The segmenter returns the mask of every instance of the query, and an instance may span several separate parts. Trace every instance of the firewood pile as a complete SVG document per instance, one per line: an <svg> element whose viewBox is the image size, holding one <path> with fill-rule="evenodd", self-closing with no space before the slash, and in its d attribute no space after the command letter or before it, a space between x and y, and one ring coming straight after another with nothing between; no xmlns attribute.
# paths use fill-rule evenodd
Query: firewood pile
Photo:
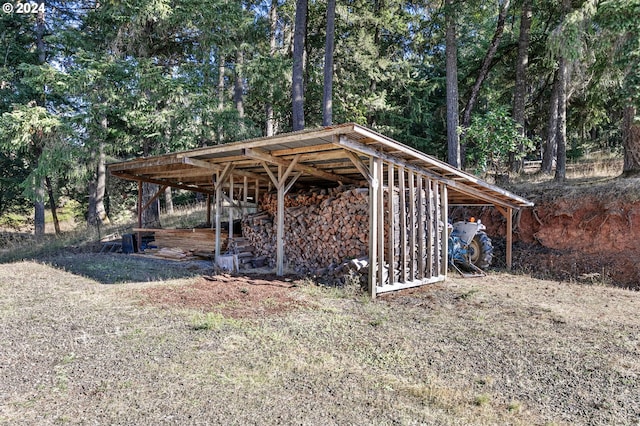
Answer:
<svg viewBox="0 0 640 426"><path fill-rule="evenodd" d="M286 195L285 200L284 235L285 261L299 273L307 273L325 275L336 269L346 261L366 256L368 251L368 217L369 211L368 188L346 187L342 186L334 189L317 189ZM266 193L260 203L261 212L245 217L242 223L242 234L255 250L255 255L265 257L270 266L275 265L276 247L276 227L277 193Z"/></svg>

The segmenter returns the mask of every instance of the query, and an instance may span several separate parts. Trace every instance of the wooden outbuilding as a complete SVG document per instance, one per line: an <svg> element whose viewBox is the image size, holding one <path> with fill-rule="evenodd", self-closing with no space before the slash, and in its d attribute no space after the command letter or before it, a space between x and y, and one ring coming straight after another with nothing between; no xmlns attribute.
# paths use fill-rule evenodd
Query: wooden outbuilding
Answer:
<svg viewBox="0 0 640 426"><path fill-rule="evenodd" d="M156 197L168 186L207 194L215 205L215 222L211 225L215 232L215 256L221 256L221 212L223 203L237 206L252 200L256 202L263 193L273 189L277 190L276 239L276 274L283 275L285 259L285 196L294 187L357 185L368 189L369 207L368 222L369 291L372 297L380 293L445 280L447 273L448 211L451 206L493 206L505 216L507 224L506 264L510 269L514 210L533 205L530 201L482 180L428 155L360 125L349 123L315 129L212 146L186 151L110 164L107 168L113 176L139 182L139 212L148 206L141 206L142 182L158 184L160 188Z"/></svg>

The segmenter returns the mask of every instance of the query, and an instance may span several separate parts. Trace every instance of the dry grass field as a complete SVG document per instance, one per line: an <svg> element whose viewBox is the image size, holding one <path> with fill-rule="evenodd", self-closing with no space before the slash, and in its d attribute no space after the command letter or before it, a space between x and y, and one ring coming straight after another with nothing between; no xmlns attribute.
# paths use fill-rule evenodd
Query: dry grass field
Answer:
<svg viewBox="0 0 640 426"><path fill-rule="evenodd" d="M461 279L454 276L445 283L390 295L371 302L355 288L325 288L306 280L213 276L195 266L172 267L121 255L64 256L46 263L26 262L0 264L0 424L130 424L247 425L294 424L317 425L347 424L522 425L627 425L640 423L640 293L621 289L537 280L527 276L493 273L482 279Z"/></svg>

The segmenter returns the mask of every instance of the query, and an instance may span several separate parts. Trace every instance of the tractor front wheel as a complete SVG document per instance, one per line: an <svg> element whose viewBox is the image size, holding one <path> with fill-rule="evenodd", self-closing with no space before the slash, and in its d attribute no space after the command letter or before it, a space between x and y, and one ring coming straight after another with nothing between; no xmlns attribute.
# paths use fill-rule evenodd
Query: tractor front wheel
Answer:
<svg viewBox="0 0 640 426"><path fill-rule="evenodd" d="M474 237L469 246L469 261L480 269L485 269L490 266L493 258L493 248L491 240L485 232L479 231Z"/></svg>

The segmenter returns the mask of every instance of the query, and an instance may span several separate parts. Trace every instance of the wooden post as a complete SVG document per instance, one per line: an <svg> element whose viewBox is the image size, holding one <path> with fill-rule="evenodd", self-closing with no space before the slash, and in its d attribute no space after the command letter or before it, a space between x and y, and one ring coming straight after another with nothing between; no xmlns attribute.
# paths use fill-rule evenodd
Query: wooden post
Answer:
<svg viewBox="0 0 640 426"><path fill-rule="evenodd" d="M405 182L405 171L404 167L399 167L398 172L399 194L400 222L400 276L401 282L407 282L407 238L406 205Z"/></svg>
<svg viewBox="0 0 640 426"><path fill-rule="evenodd" d="M215 184L215 245L215 258L217 261L221 253L221 207L222 191L221 172L217 172L217 178Z"/></svg>
<svg viewBox="0 0 640 426"><path fill-rule="evenodd" d="M279 181L277 187L277 234L276 238L277 248L277 259L276 257L277 267L276 273L279 277L283 275L284 263L284 203L285 189L282 180L283 170L283 166L278 165L278 179Z"/></svg>
<svg viewBox="0 0 640 426"><path fill-rule="evenodd" d="M384 258L385 260L384 251L384 188L383 184L384 168L384 164L382 158L376 158L377 166L378 194L377 207L378 211L377 215L378 219L377 221L378 225L377 238L378 247L377 251L378 259L378 279L377 283L380 287L384 285Z"/></svg>
<svg viewBox="0 0 640 426"><path fill-rule="evenodd" d="M229 208L227 209L228 215L228 234L229 238L233 238L233 232L234 210L234 183L233 174L229 178Z"/></svg>
<svg viewBox="0 0 640 426"><path fill-rule="evenodd" d="M494 207L505 217L506 221L506 267L509 272L512 268L512 256L513 234L513 207L504 207L496 205Z"/></svg>
<svg viewBox="0 0 640 426"><path fill-rule="evenodd" d="M382 184L378 181L379 173L377 172L378 162L371 156L370 163L370 170L372 178L369 184L369 259L368 290L372 299L375 299L377 292L377 272L378 266L377 262L378 258L377 254L378 226L378 186Z"/></svg>
<svg viewBox="0 0 640 426"><path fill-rule="evenodd" d="M138 229L142 228L142 216L143 208L142 210L143 190L143 182L138 180L138 190L137 207L137 211ZM139 253L141 249L141 233L139 230L137 233L137 249Z"/></svg>
<svg viewBox="0 0 640 426"><path fill-rule="evenodd" d="M211 196L210 194L207 194L207 198L206 201L207 205L206 218L206 225L207 229L212 227L211 214L212 213Z"/></svg>

